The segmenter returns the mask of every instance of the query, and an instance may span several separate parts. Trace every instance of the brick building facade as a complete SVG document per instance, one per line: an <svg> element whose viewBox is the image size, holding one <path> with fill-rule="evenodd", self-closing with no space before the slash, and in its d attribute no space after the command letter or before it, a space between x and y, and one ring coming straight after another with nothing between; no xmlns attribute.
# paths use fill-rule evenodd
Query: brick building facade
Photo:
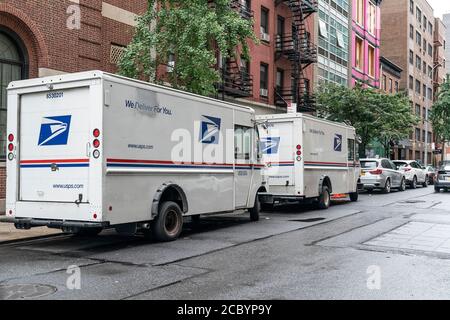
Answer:
<svg viewBox="0 0 450 320"><path fill-rule="evenodd" d="M428 115L433 103L433 68L434 64L433 51L435 22L433 9L426 0L383 0L381 7L381 19L382 23L381 38L381 54L403 69L400 84L400 90L406 91L410 99L411 111L419 117L420 123L412 129L410 138L401 144L406 159L417 160L430 163L432 158L432 149L433 135L431 125L428 121Z"/></svg>
<svg viewBox="0 0 450 320"><path fill-rule="evenodd" d="M116 61L122 47L127 45L133 36L136 15L146 10L147 0L124 1L124 0L3 0L0 3L0 113L0 203L0 208L4 208L5 188L5 161L6 119L6 88L9 82L14 80L95 69L99 69L112 72L116 71Z"/></svg>

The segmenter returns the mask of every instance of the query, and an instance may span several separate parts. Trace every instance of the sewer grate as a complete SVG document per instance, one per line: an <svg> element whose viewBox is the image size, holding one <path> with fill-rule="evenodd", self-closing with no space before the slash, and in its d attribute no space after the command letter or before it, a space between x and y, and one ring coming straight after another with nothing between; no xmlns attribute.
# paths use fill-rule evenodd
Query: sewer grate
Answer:
<svg viewBox="0 0 450 320"><path fill-rule="evenodd" d="M37 284L23 284L21 285L0 285L0 300L12 300L33 299L40 298L54 293L58 290L55 287L47 285Z"/></svg>
<svg viewBox="0 0 450 320"><path fill-rule="evenodd" d="M304 219L292 220L289 221L296 222L305 222L309 223L321 221L325 220L327 218L312 218L308 219Z"/></svg>

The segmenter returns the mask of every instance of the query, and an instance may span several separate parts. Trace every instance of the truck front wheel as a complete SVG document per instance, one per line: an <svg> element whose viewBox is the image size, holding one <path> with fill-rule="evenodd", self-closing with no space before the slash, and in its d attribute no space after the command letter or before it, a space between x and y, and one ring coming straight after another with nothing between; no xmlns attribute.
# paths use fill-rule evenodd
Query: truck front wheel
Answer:
<svg viewBox="0 0 450 320"><path fill-rule="evenodd" d="M329 188L327 186L323 186L322 189L322 191L318 199L317 208L323 210L327 209L330 207L331 199Z"/></svg>
<svg viewBox="0 0 450 320"><path fill-rule="evenodd" d="M151 227L152 235L156 241L165 242L173 241L177 239L181 233L183 225L183 219L181 210L178 204L172 201L168 201L161 204L158 215L152 223Z"/></svg>
<svg viewBox="0 0 450 320"><path fill-rule="evenodd" d="M261 204L258 195L256 195L254 206L254 207L249 209L250 216L250 220L255 222L258 221L259 221L260 216Z"/></svg>

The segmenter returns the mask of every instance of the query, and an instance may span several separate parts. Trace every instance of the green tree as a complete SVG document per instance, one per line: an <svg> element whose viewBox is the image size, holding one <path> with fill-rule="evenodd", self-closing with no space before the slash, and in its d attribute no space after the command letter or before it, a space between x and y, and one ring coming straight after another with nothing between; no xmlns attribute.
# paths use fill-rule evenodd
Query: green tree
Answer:
<svg viewBox="0 0 450 320"><path fill-rule="evenodd" d="M448 75L446 82L442 85L436 101L433 106L430 115L430 120L432 124L434 133L435 133L438 140L440 142L445 146L445 142L446 143L450 141L450 80ZM443 152L444 156L445 158L445 152Z"/></svg>
<svg viewBox="0 0 450 320"><path fill-rule="evenodd" d="M388 152L392 141L397 141L406 138L409 134L413 125L417 123L417 118L412 115L410 107L409 100L403 94L391 95L387 95L372 89L365 89L358 85L352 88L334 84L324 84L318 88L316 93L318 105L318 116L326 118L333 121L343 122L349 125L354 126L362 141L360 147L360 156L365 158L365 151L369 143L375 140L380 141Z"/></svg>
<svg viewBox="0 0 450 320"><path fill-rule="evenodd" d="M203 95L209 95L216 92L215 84L220 81L220 75L216 67L216 58L219 52L224 59L243 54L244 58L249 59L248 40L257 41L253 29L253 21L242 18L238 11L231 9L231 0L216 0L212 1L198 0L148 0L148 9L146 13L139 17L134 38L125 51L119 64L119 73L132 78L141 78L153 82L160 82L158 67L167 65L170 57L174 57L176 62L171 71L167 73L165 81L169 82L173 87Z"/></svg>

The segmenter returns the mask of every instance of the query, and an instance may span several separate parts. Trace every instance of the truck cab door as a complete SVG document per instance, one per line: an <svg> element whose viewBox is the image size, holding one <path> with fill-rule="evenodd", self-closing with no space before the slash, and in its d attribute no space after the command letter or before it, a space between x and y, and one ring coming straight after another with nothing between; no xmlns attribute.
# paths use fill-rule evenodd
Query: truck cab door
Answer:
<svg viewBox="0 0 450 320"><path fill-rule="evenodd" d="M360 170L358 164L357 143L355 139L355 138L352 137L347 140L348 150L348 192L356 192L357 188L357 182L359 178L360 172Z"/></svg>
<svg viewBox="0 0 450 320"><path fill-rule="evenodd" d="M237 125L236 124L234 134L235 160L234 170L235 190L235 208L246 208L252 181L253 170L252 165L252 161L253 133L253 128Z"/></svg>

